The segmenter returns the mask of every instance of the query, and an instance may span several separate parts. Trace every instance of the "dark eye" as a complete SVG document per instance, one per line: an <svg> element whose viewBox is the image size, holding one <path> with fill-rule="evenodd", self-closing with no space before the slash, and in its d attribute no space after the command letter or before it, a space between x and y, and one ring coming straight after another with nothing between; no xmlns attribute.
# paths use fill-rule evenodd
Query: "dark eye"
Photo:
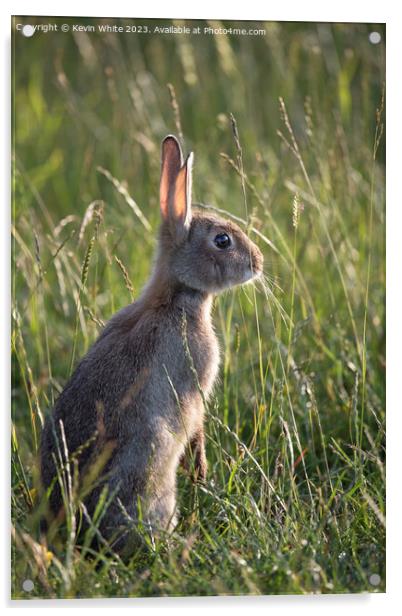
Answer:
<svg viewBox="0 0 402 616"><path fill-rule="evenodd" d="M214 242L216 246L220 249L224 249L228 248L231 244L231 240L228 234L224 233L220 233L214 238Z"/></svg>

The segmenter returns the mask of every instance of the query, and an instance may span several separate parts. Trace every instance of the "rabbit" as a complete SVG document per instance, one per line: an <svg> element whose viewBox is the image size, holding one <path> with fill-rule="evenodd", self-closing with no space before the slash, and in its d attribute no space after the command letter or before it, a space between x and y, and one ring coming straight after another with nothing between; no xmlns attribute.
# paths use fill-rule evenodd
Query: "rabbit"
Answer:
<svg viewBox="0 0 402 616"><path fill-rule="evenodd" d="M54 515L63 515L63 501L56 467L70 462L70 477L77 469L83 501L90 516L94 514L99 496L106 485L110 502L99 524L101 534L118 554L130 554L136 544L136 530L143 523L152 533L169 532L177 525L176 476L179 464L185 464L186 452L193 458L195 480L205 481L207 470L204 430L204 403L211 395L219 367L219 344L211 320L213 296L226 289L246 282L260 275L264 257L259 249L236 224L212 214L203 213L192 207L191 198L193 153L184 162L181 148L176 136L169 135L162 141L160 192L161 225L152 274L138 299L115 314L105 326L99 337L81 361L56 402L52 413L46 419L41 440L41 478L45 488L52 487L49 498L50 510Z"/></svg>

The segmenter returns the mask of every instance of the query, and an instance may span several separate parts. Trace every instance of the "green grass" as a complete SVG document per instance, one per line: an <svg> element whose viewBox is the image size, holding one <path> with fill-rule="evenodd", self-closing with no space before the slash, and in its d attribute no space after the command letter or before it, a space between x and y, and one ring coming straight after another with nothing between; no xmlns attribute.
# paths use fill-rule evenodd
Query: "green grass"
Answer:
<svg viewBox="0 0 402 616"><path fill-rule="evenodd" d="M371 45L367 36L373 28L385 36L383 25L266 23L266 37L236 37L52 34L13 38L14 160L13 188L12 483L13 546L12 594L15 598L360 592L385 590L385 416L385 208L383 116L381 105L385 66L385 44ZM179 475L180 524L170 541L159 540L150 552L125 564L101 550L89 559L73 534L57 528L50 549L38 531L43 501L38 478L38 444L42 423L76 363L98 335L103 322L138 295L149 273L158 222L159 146L167 132L183 133L185 150L195 149L194 198L240 219L264 252L269 289L247 287L220 296L213 312L222 353L220 381L208 410L206 426L209 473L206 486L193 486L181 471ZM21 589L26 578L35 581L32 593ZM380 575L379 586L370 584L372 574ZM71 500L72 511L80 505L77 494Z"/></svg>

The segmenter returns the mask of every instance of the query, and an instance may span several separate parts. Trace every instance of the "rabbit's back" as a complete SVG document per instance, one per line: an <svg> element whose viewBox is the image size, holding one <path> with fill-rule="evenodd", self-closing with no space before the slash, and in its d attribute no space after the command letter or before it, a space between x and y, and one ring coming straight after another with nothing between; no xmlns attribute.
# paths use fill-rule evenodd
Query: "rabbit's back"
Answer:
<svg viewBox="0 0 402 616"><path fill-rule="evenodd" d="M130 388L144 369L146 360L141 348L134 349L117 332L106 329L79 364L59 397L51 414L46 421L42 435L41 450L41 470L43 483L48 488L57 473L55 462L65 461L65 448L78 462L80 472L95 459L106 445L109 449L108 460L103 461L109 465L115 455L113 451L124 433L121 412L127 410ZM50 503L55 512L61 507L61 494L57 481L50 496ZM152 352L153 341L150 337L147 342L148 352Z"/></svg>

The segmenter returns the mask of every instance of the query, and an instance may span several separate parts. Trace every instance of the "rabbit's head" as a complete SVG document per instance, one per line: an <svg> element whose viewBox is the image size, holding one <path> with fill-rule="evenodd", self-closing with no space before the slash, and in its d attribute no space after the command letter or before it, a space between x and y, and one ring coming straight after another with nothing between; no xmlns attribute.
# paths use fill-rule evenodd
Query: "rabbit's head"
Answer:
<svg viewBox="0 0 402 616"><path fill-rule="evenodd" d="M175 136L167 135L162 144L162 166L160 188L160 204L162 220L159 253L159 257L172 278L179 283L191 288L204 292L216 293L232 286L244 283L260 275L262 271L263 257L259 249L235 223L211 214L205 214L191 208L191 179L193 156L191 152L184 163L180 146Z"/></svg>

